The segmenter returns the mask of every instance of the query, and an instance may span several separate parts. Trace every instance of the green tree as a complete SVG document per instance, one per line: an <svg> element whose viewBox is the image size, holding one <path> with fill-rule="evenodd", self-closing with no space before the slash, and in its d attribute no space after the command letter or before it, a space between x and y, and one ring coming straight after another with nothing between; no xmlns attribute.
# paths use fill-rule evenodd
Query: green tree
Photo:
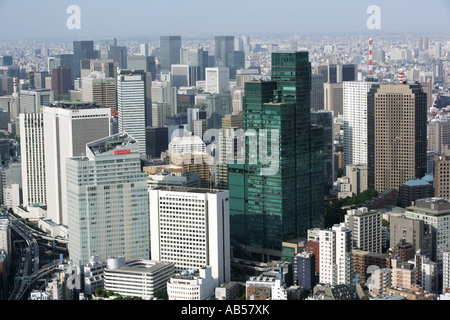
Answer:
<svg viewBox="0 0 450 320"><path fill-rule="evenodd" d="M165 290L161 289L155 292L155 297L160 300L168 300L168 298L167 291Z"/></svg>
<svg viewBox="0 0 450 320"><path fill-rule="evenodd" d="M105 297L106 295L106 293L104 289L102 288L97 288L94 293L96 295L94 296L101 297Z"/></svg>

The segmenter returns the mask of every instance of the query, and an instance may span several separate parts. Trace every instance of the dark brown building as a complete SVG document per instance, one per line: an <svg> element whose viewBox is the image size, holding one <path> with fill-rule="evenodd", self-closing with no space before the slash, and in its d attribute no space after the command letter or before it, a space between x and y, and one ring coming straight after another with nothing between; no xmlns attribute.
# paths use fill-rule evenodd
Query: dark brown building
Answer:
<svg viewBox="0 0 450 320"><path fill-rule="evenodd" d="M53 89L55 95L59 95L68 94L68 91L72 88L71 77L71 72L70 68L64 67L56 67L58 68L52 70L52 91Z"/></svg>
<svg viewBox="0 0 450 320"><path fill-rule="evenodd" d="M381 268L379 269L390 268L391 266L391 258L386 254L375 253L371 253L367 251L357 250L353 250L353 269L354 273L358 273L361 280L366 281L371 275L371 271L374 266Z"/></svg>
<svg viewBox="0 0 450 320"><path fill-rule="evenodd" d="M423 177L426 172L427 150L427 96L420 84L375 84L368 94L368 109L367 113L368 123L368 186L381 192L392 189L397 189L404 183L410 179Z"/></svg>

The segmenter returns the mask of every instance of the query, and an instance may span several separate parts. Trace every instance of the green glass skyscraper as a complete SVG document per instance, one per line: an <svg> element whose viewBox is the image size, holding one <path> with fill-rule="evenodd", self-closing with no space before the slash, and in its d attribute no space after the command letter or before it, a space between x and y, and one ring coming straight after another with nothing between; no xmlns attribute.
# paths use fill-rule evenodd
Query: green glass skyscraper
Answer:
<svg viewBox="0 0 450 320"><path fill-rule="evenodd" d="M257 256L261 253L261 260L280 257L282 242L306 236L309 228L323 226L323 127L311 127L310 118L310 85L311 71L308 52L277 52L272 54L272 81L255 81L246 83L243 104L244 131L248 135L253 130L260 136L265 128L269 136L278 130L279 152L277 162L278 169L276 174L263 175L260 169L265 166L261 162L255 163L251 156L251 138L245 138L245 164L229 164L230 220L231 239L242 245L250 252ZM270 139L267 140L267 152L270 156L272 151Z"/></svg>

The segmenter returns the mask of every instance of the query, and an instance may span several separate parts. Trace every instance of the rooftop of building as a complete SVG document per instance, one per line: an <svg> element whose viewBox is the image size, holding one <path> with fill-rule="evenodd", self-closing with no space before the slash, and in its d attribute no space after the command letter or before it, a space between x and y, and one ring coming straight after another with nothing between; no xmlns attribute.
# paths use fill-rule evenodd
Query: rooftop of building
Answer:
<svg viewBox="0 0 450 320"><path fill-rule="evenodd" d="M411 179L405 182L403 185L411 187L426 186L431 186L430 183L422 178L423 179Z"/></svg>
<svg viewBox="0 0 450 320"><path fill-rule="evenodd" d="M428 215L439 216L446 215L450 214L450 203L449 199L443 198L433 197L429 197L431 198L419 199L413 201L412 205L406 208L406 212L418 212L425 213Z"/></svg>
<svg viewBox="0 0 450 320"><path fill-rule="evenodd" d="M165 268L170 265L173 265L173 263L150 260L139 259L128 262L124 265L114 269L106 269L107 271L111 271L120 273L123 272L140 274L147 273L149 274L157 272L160 270Z"/></svg>
<svg viewBox="0 0 450 320"><path fill-rule="evenodd" d="M227 190L214 189L210 188L197 188L191 187L171 186L158 186L153 189L154 190L169 191L174 192L195 193L200 193L205 194L209 193L214 194L218 194L227 191Z"/></svg>
<svg viewBox="0 0 450 320"><path fill-rule="evenodd" d="M52 104L48 107L67 109L74 110L89 109L93 109L104 108L101 106L93 103L74 101L59 101L57 102Z"/></svg>
<svg viewBox="0 0 450 320"><path fill-rule="evenodd" d="M125 147L136 144L136 140L126 133L119 133L88 143L87 146L92 152L95 155L107 152L118 148Z"/></svg>

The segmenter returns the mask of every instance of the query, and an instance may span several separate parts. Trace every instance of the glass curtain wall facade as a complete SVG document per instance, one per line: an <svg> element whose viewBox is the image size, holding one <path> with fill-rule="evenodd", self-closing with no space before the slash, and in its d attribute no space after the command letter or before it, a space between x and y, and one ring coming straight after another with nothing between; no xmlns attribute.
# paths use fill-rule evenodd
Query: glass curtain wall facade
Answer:
<svg viewBox="0 0 450 320"><path fill-rule="evenodd" d="M230 218L232 239L247 247L281 251L282 242L288 240L306 236L308 228L321 227L323 223L323 127L315 127L311 131L310 114L310 64L307 52L278 52L272 54L272 81L252 81L245 84L246 95L243 99L243 118L245 137L245 164L229 164ZM277 161L278 170L276 174L265 175L261 174L262 165L260 160L256 161L252 157L252 132L257 135L256 140L260 141L261 129L267 129L267 155L270 157L272 151L270 137L274 129L279 130L279 153ZM266 166L275 165L274 160Z"/></svg>

